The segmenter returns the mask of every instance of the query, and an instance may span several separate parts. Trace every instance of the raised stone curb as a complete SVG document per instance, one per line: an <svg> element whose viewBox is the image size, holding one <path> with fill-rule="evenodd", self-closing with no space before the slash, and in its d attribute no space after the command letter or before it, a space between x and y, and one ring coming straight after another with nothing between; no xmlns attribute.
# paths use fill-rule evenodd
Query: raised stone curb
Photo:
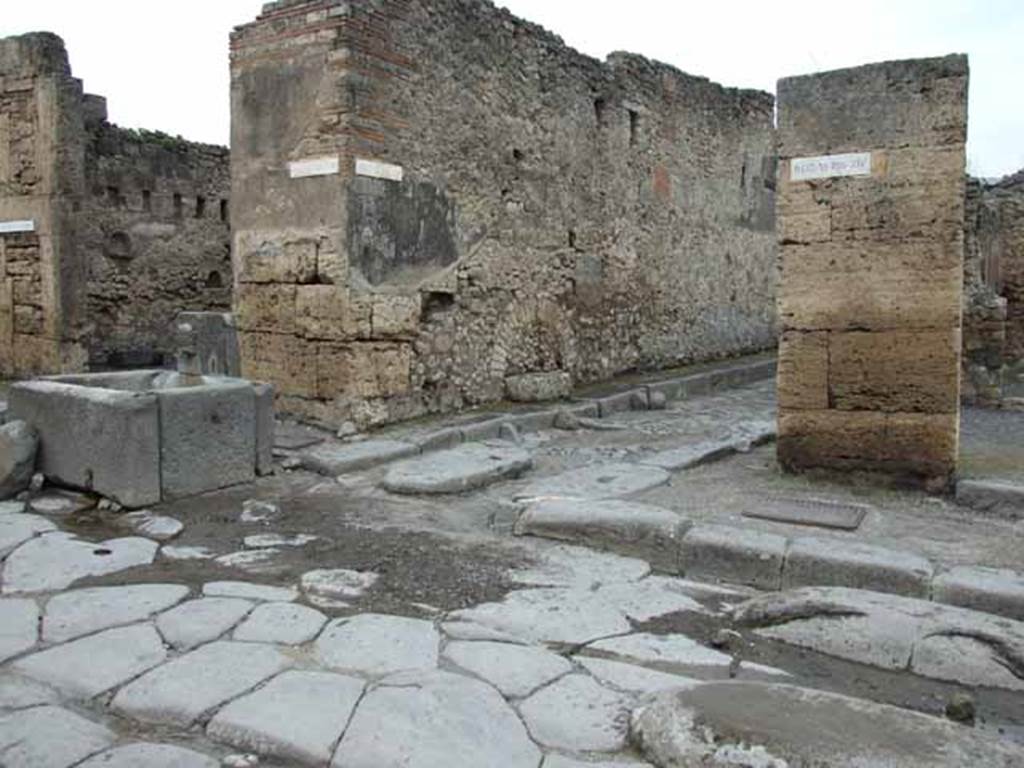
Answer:
<svg viewBox="0 0 1024 768"><path fill-rule="evenodd" d="M1024 485L986 480L972 480L966 479L958 481L956 489L956 500L960 505L1014 519L1024 519Z"/></svg>
<svg viewBox="0 0 1024 768"><path fill-rule="evenodd" d="M417 445L406 442L390 440L366 440L368 441L345 444L322 444L302 453L300 457L305 467L322 474L334 476L366 469L417 454L420 450Z"/></svg>
<svg viewBox="0 0 1024 768"><path fill-rule="evenodd" d="M507 443L473 443L445 451L437 452L398 463L390 467L382 483L383 488L393 493L404 494L450 494L461 493L484 487L504 479L519 477L532 467L533 461L527 452Z"/></svg>
<svg viewBox="0 0 1024 768"><path fill-rule="evenodd" d="M780 589L788 541L785 537L749 529L741 529L724 526L702 524L692 527L682 541L680 556L680 571L688 578L710 578L733 582L768 590Z"/></svg>
<svg viewBox="0 0 1024 768"><path fill-rule="evenodd" d="M790 544L784 567L782 589L806 586L841 586L883 592L911 597L928 598L934 569L927 559L911 553L891 550L855 541L807 537L795 539Z"/></svg>
<svg viewBox="0 0 1024 768"><path fill-rule="evenodd" d="M959 566L939 574L935 578L932 587L932 598L937 602L988 612L1024 621L1024 574L1010 570L967 566Z"/></svg>

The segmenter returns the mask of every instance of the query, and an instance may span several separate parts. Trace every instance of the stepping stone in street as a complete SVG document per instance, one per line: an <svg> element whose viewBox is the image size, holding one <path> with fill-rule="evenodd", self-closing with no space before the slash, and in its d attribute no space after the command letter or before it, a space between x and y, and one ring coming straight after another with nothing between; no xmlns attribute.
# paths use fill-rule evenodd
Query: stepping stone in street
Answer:
<svg viewBox="0 0 1024 768"><path fill-rule="evenodd" d="M52 706L40 706L0 716L0 757L3 766L41 768L67 768L112 745L116 737L112 731L60 707Z"/></svg>
<svg viewBox="0 0 1024 768"><path fill-rule="evenodd" d="M39 609L35 601L27 599L0 599L0 663L34 647L38 640Z"/></svg>
<svg viewBox="0 0 1024 768"><path fill-rule="evenodd" d="M448 768L481 768L486 765L507 768L538 768L542 754L530 739L520 719L494 688L472 678L436 671L399 674L386 679L366 695L357 709L334 756L331 768L380 768L384 766L444 766Z"/></svg>
<svg viewBox="0 0 1024 768"><path fill-rule="evenodd" d="M431 453L390 467L382 484L383 488L394 493L410 495L421 494L450 494L461 493L485 487L500 481L521 476L532 467L532 458L529 453L513 445L493 443L469 443L453 449Z"/></svg>
<svg viewBox="0 0 1024 768"><path fill-rule="evenodd" d="M303 452L300 456L304 466L313 471L329 476L335 476L363 470L382 464L411 456L419 453L419 448L415 444L389 440L368 440L349 444L331 443L319 445Z"/></svg>
<svg viewBox="0 0 1024 768"><path fill-rule="evenodd" d="M627 716L631 702L630 697L603 687L587 675L574 674L562 678L534 694L519 705L520 712L533 738L543 746L573 752L611 752L623 749L626 742Z"/></svg>
<svg viewBox="0 0 1024 768"><path fill-rule="evenodd" d="M313 639L327 622L327 617L317 610L295 603L269 603L258 606L233 633L233 639L238 641L272 643L287 645L300 645Z"/></svg>
<svg viewBox="0 0 1024 768"><path fill-rule="evenodd" d="M77 768L220 768L220 762L213 758L194 751L171 745L146 743L140 743L115 748L102 753L80 764Z"/></svg>
<svg viewBox="0 0 1024 768"><path fill-rule="evenodd" d="M82 698L90 698L124 683L163 662L168 654L159 635L150 624L113 629L45 650L19 660L12 665L16 671Z"/></svg>
<svg viewBox="0 0 1024 768"><path fill-rule="evenodd" d="M51 490L38 494L28 502L30 510L35 513L62 516L70 516L96 507L97 501L95 497L70 491L63 491Z"/></svg>
<svg viewBox="0 0 1024 768"><path fill-rule="evenodd" d="M119 587L104 587L75 590L57 595L47 603L42 632L44 642L59 643L101 630L138 621L170 608L185 598L190 590L186 586L169 584L145 584Z"/></svg>
<svg viewBox="0 0 1024 768"><path fill-rule="evenodd" d="M348 619L340 619L330 623L316 642L314 654L321 664L339 670L348 670L370 675L377 675L416 669L433 669L437 666L440 637L434 625L428 621L388 615L364 614Z"/></svg>
<svg viewBox="0 0 1024 768"><path fill-rule="evenodd" d="M121 714L146 722L188 727L203 713L249 690L288 667L291 659L273 646L222 641L212 643L154 669L121 689L112 701L111 707Z"/></svg>
<svg viewBox="0 0 1024 768"><path fill-rule="evenodd" d="M622 463L593 465L568 471L554 476L536 479L515 492L514 499L518 501L539 501L553 499L586 499L595 500L627 497L668 483L669 473L659 467Z"/></svg>
<svg viewBox="0 0 1024 768"><path fill-rule="evenodd" d="M187 651L220 637L237 625L253 608L253 602L239 598L211 597L188 601L162 614L157 618L156 625L166 642L178 651Z"/></svg>
<svg viewBox="0 0 1024 768"><path fill-rule="evenodd" d="M237 748L285 760L323 766L331 759L332 753L362 694L365 684L362 680L324 672L290 671L277 676L261 689L227 705L208 723L207 734L210 738Z"/></svg>
<svg viewBox="0 0 1024 768"><path fill-rule="evenodd" d="M100 542L89 542L63 532L54 532L26 542L7 558L3 572L3 593L22 593L62 590L83 577L105 575L133 567L152 563L158 548L157 542L137 537L116 539Z"/></svg>

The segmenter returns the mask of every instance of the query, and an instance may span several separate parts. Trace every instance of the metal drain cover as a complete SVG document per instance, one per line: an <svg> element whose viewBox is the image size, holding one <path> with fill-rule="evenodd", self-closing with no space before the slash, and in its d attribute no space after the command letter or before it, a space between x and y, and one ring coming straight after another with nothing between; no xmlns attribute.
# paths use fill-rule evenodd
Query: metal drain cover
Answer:
<svg viewBox="0 0 1024 768"><path fill-rule="evenodd" d="M852 531L858 529L871 508L865 505L856 504L809 498L784 498L776 497L751 502L752 507L755 503L758 508L745 510L742 516L800 525L804 525Z"/></svg>

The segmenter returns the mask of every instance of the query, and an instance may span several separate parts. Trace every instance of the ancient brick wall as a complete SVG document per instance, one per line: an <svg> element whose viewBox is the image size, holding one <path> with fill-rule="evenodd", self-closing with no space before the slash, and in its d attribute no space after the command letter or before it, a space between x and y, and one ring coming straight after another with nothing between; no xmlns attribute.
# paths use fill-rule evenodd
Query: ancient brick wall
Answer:
<svg viewBox="0 0 1024 768"><path fill-rule="evenodd" d="M172 350L172 318L183 309L226 309L230 304L231 267L227 203L229 186L227 149L184 142L155 133L127 131L107 123L104 99L83 93L82 83L73 77L62 40L45 32L0 40L0 230L20 230L0 232L0 374L19 375L81 370L88 365L155 364Z"/></svg>
<svg viewBox="0 0 1024 768"><path fill-rule="evenodd" d="M782 327L779 374L779 459L787 468L827 467L877 470L939 484L947 481L955 468L957 454L965 173L967 58L952 55L946 58L896 62L782 80L779 84L780 181L777 226L780 245L779 311Z"/></svg>
<svg viewBox="0 0 1024 768"><path fill-rule="evenodd" d="M771 346L774 338L773 163L772 99L768 94L728 89L633 55L617 54L604 63L579 55L554 36L483 1L359 0L355 2L277 3L233 35L232 157L236 306L247 375L276 382L286 408L329 422L350 419L365 425L502 398L507 377L531 371L563 370L579 384L626 371L734 355Z"/></svg>
<svg viewBox="0 0 1024 768"><path fill-rule="evenodd" d="M1024 374L1024 170L994 183L971 179L968 184L965 226L964 359L964 394L967 400L992 401L1000 399L1004 382L1012 383Z"/></svg>

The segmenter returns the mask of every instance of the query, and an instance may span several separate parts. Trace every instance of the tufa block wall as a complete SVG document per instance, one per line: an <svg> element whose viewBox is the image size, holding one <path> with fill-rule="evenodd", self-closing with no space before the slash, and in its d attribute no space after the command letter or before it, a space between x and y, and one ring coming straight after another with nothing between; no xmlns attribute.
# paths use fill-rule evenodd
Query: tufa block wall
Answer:
<svg viewBox="0 0 1024 768"><path fill-rule="evenodd" d="M501 399L508 378L532 372L565 372L578 384L628 371L738 355L774 344L773 101L769 94L729 89L626 53L598 62L567 48L558 38L480 0L337 0L270 3L256 22L236 29L232 39L232 167L236 313L245 375L274 382L285 409L329 423L350 419L364 426Z"/></svg>
<svg viewBox="0 0 1024 768"><path fill-rule="evenodd" d="M817 467L875 470L928 482L947 482L955 469L958 443L960 338L964 224L967 61L964 56L893 62L779 81L779 124L780 172L777 220L780 271L779 460L790 470ZM793 159L848 153L871 153L866 175L793 180Z"/></svg>
<svg viewBox="0 0 1024 768"><path fill-rule="evenodd" d="M180 309L226 309L230 306L231 272L228 209L229 171L227 149L190 143L157 133L124 130L107 122L104 99L83 93L81 82L73 77L63 42L53 34L39 33L0 40L0 231L0 242L0 374L18 376L84 369L90 362L93 366L155 364L174 349L172 320Z"/></svg>

